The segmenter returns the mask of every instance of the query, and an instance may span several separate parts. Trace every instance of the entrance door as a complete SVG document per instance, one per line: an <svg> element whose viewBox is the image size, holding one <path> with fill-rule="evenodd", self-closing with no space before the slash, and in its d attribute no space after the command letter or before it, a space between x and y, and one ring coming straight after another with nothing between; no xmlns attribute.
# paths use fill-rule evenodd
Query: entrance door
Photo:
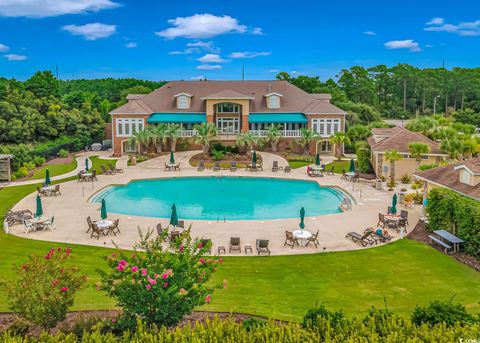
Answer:
<svg viewBox="0 0 480 343"><path fill-rule="evenodd" d="M321 152L332 152L332 146L330 141L326 140L324 140L323 142L322 140L321 147Z"/></svg>
<svg viewBox="0 0 480 343"><path fill-rule="evenodd" d="M217 127L219 131L220 134L235 134L239 133L240 122L238 117L219 117L221 118L217 118Z"/></svg>

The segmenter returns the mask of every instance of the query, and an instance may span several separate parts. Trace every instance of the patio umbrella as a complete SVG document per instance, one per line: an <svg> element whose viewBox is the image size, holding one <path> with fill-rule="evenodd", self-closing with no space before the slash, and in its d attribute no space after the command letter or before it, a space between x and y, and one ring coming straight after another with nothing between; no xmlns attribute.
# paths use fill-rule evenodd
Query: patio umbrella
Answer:
<svg viewBox="0 0 480 343"><path fill-rule="evenodd" d="M102 199L101 208L101 216L102 220L105 220L107 217L107 211L105 199Z"/></svg>
<svg viewBox="0 0 480 343"><path fill-rule="evenodd" d="M391 214L396 214L397 212L396 206L397 204L397 196L396 192L393 196L392 200L392 204L391 211L390 209Z"/></svg>
<svg viewBox="0 0 480 343"><path fill-rule="evenodd" d="M170 163L173 164L175 163L174 154L174 153L172 150L170 153Z"/></svg>
<svg viewBox="0 0 480 343"><path fill-rule="evenodd" d="M37 195L36 200L36 209L35 216L37 217L41 217L43 215L43 211L41 199L39 195Z"/></svg>
<svg viewBox="0 0 480 343"><path fill-rule="evenodd" d="M50 185L51 181L50 178L49 169L46 169L45 174L45 185Z"/></svg>
<svg viewBox="0 0 480 343"><path fill-rule="evenodd" d="M89 161L87 157L85 160L85 171L88 172L89 170Z"/></svg>
<svg viewBox="0 0 480 343"><path fill-rule="evenodd" d="M256 165L257 161L257 157L255 149L252 156L252 165Z"/></svg>
<svg viewBox="0 0 480 343"><path fill-rule="evenodd" d="M176 206L177 205L173 204L171 210L172 208L172 211L170 221L170 225L173 225L174 227L178 225L178 217L177 213Z"/></svg>
<svg viewBox="0 0 480 343"><path fill-rule="evenodd" d="M305 210L303 206L300 211L300 222L299 227L303 230L305 227L304 220L305 214Z"/></svg>
<svg viewBox="0 0 480 343"><path fill-rule="evenodd" d="M353 159L351 159L350 163L349 172L353 172L351 173L355 172L355 164Z"/></svg>
<svg viewBox="0 0 480 343"><path fill-rule="evenodd" d="M316 166L320 166L321 162L319 153L316 154L315 164Z"/></svg>

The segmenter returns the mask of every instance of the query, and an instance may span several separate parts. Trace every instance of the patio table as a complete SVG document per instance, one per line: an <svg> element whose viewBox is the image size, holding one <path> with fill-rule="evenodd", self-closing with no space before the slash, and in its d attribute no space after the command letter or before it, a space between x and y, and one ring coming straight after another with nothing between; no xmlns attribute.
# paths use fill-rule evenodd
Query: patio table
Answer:
<svg viewBox="0 0 480 343"><path fill-rule="evenodd" d="M41 190L46 192L49 194L47 195L52 195L55 190L55 186L45 186L41 188Z"/></svg>
<svg viewBox="0 0 480 343"><path fill-rule="evenodd" d="M103 220L102 220L95 222L98 228L105 234L106 234L105 232L106 230L108 234L108 229L113 225L113 221L107 219Z"/></svg>
<svg viewBox="0 0 480 343"><path fill-rule="evenodd" d="M323 173L324 169L322 166L314 165L309 166L309 168L312 173L313 174L317 176L322 176L322 171Z"/></svg>
<svg viewBox="0 0 480 343"><path fill-rule="evenodd" d="M300 246L305 246L306 244L307 239L313 236L314 235L310 232L306 230L296 230L292 232L295 238L296 237L299 241L300 239Z"/></svg>
<svg viewBox="0 0 480 343"><path fill-rule="evenodd" d="M459 251L459 245L464 242L464 241L456 236L445 230L436 230L432 232L438 236L444 239L453 245L454 251L453 250L454 253Z"/></svg>
<svg viewBox="0 0 480 343"><path fill-rule="evenodd" d="M39 231L44 229L44 226L47 221L49 221L50 218L49 218L45 216L40 216L42 217L36 217L29 220L28 221L32 224L34 225L36 231Z"/></svg>
<svg viewBox="0 0 480 343"><path fill-rule="evenodd" d="M355 176L355 172L347 172L344 174L350 177L354 177Z"/></svg>

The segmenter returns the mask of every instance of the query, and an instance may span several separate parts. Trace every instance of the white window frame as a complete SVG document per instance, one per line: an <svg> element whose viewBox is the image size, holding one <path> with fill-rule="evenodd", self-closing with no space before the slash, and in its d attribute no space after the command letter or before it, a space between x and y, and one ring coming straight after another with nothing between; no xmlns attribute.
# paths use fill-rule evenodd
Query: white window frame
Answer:
<svg viewBox="0 0 480 343"><path fill-rule="evenodd" d="M130 137L136 132L142 131L145 127L144 119L142 118L117 118L115 119L116 125L116 137Z"/></svg>
<svg viewBox="0 0 480 343"><path fill-rule="evenodd" d="M341 119L327 118L313 118L312 121L312 127L313 131L317 132L321 137L329 137L333 135L337 132L341 132L342 131L341 126Z"/></svg>
<svg viewBox="0 0 480 343"><path fill-rule="evenodd" d="M281 101L279 96L277 95L272 95L267 98L267 107L270 109L276 109L280 108L280 105Z"/></svg>
<svg viewBox="0 0 480 343"><path fill-rule="evenodd" d="M177 97L177 109L188 109L190 106L190 99L188 96L184 95L181 95Z"/></svg>
<svg viewBox="0 0 480 343"><path fill-rule="evenodd" d="M217 117L216 122L216 124L220 134L236 134L240 132L240 118L238 117ZM231 132L227 130L225 132L223 129L223 124L227 124L225 123L233 124L233 128L235 128Z"/></svg>
<svg viewBox="0 0 480 343"><path fill-rule="evenodd" d="M466 170L463 170L461 174L461 181L462 183L470 185L471 183L471 177L470 173Z"/></svg>

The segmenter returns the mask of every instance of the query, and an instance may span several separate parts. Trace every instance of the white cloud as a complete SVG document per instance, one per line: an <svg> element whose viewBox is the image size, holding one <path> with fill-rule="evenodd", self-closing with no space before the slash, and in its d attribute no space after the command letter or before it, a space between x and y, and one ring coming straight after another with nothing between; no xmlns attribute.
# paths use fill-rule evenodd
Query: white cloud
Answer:
<svg viewBox="0 0 480 343"><path fill-rule="evenodd" d="M212 41L206 41L208 42L202 41L197 41L193 42L187 43L187 47L196 48L211 52L216 53L220 52L222 50L220 48L216 47Z"/></svg>
<svg viewBox="0 0 480 343"><path fill-rule="evenodd" d="M431 44L426 44L425 47L428 48L432 48L435 46Z"/></svg>
<svg viewBox="0 0 480 343"><path fill-rule="evenodd" d="M303 72L299 72L299 71L294 70L292 71L288 74L293 75L301 75L305 74Z"/></svg>
<svg viewBox="0 0 480 343"><path fill-rule="evenodd" d="M245 33L247 30L247 26L239 24L238 20L229 16L217 16L210 14L196 14L189 17L179 17L167 21L173 26L165 30L155 33L159 36L168 39L174 39L180 37L197 39L201 39L213 37L224 34L231 33Z"/></svg>
<svg viewBox="0 0 480 343"><path fill-rule="evenodd" d="M69 25L63 26L63 30L67 31L74 35L78 35L82 36L87 40L96 40L102 38L106 38L110 36L115 33L116 29L116 25L110 25L99 23L89 23L91 24L79 25Z"/></svg>
<svg viewBox="0 0 480 343"><path fill-rule="evenodd" d="M190 78L190 80L204 80L206 79L204 75L198 75L200 76L195 76Z"/></svg>
<svg viewBox="0 0 480 343"><path fill-rule="evenodd" d="M203 63L223 63L227 62L223 59L217 54L205 54L205 55L197 59L199 61Z"/></svg>
<svg viewBox="0 0 480 343"><path fill-rule="evenodd" d="M135 42L129 42L127 43L126 43L125 47L128 48L135 48L139 45Z"/></svg>
<svg viewBox="0 0 480 343"><path fill-rule="evenodd" d="M461 36L480 36L480 19L472 22L461 22L458 24L452 24L444 23L444 20L441 18L435 18L426 24L428 26L424 28L425 31L444 32L452 33L457 34Z"/></svg>
<svg viewBox="0 0 480 343"><path fill-rule="evenodd" d="M0 52L5 52L9 50L10 48L10 47L3 44L0 44Z"/></svg>
<svg viewBox="0 0 480 343"><path fill-rule="evenodd" d="M215 65L203 64L196 67L196 68L200 70L213 70L222 69L222 66L220 65Z"/></svg>
<svg viewBox="0 0 480 343"><path fill-rule="evenodd" d="M5 55L5 59L6 57L8 61L23 61L27 59L27 56L23 55L11 54L9 54Z"/></svg>
<svg viewBox="0 0 480 343"><path fill-rule="evenodd" d="M435 17L430 20L430 21L425 24L428 25L442 25L444 23L444 19L439 17Z"/></svg>
<svg viewBox="0 0 480 343"><path fill-rule="evenodd" d="M274 73L278 73L282 70L278 69L270 69L269 72Z"/></svg>
<svg viewBox="0 0 480 343"><path fill-rule="evenodd" d="M257 27L253 28L253 29L251 33L255 35L264 35L262 28L258 27Z"/></svg>
<svg viewBox="0 0 480 343"><path fill-rule="evenodd" d="M121 5L110 0L0 0L0 16L11 17L26 17L39 18L57 16L68 14L75 14L87 12L95 12L103 9L114 8Z"/></svg>
<svg viewBox="0 0 480 343"><path fill-rule="evenodd" d="M365 31L364 34L367 35L371 36L376 35L376 33L372 31Z"/></svg>
<svg viewBox="0 0 480 343"><path fill-rule="evenodd" d="M239 59L246 59L253 58L261 56L267 56L271 54L271 52L234 52L229 55L230 58Z"/></svg>
<svg viewBox="0 0 480 343"><path fill-rule="evenodd" d="M418 52L422 51L418 43L413 40L409 39L407 40L395 40L386 42L384 45L387 49L407 49L411 51L412 52Z"/></svg>

